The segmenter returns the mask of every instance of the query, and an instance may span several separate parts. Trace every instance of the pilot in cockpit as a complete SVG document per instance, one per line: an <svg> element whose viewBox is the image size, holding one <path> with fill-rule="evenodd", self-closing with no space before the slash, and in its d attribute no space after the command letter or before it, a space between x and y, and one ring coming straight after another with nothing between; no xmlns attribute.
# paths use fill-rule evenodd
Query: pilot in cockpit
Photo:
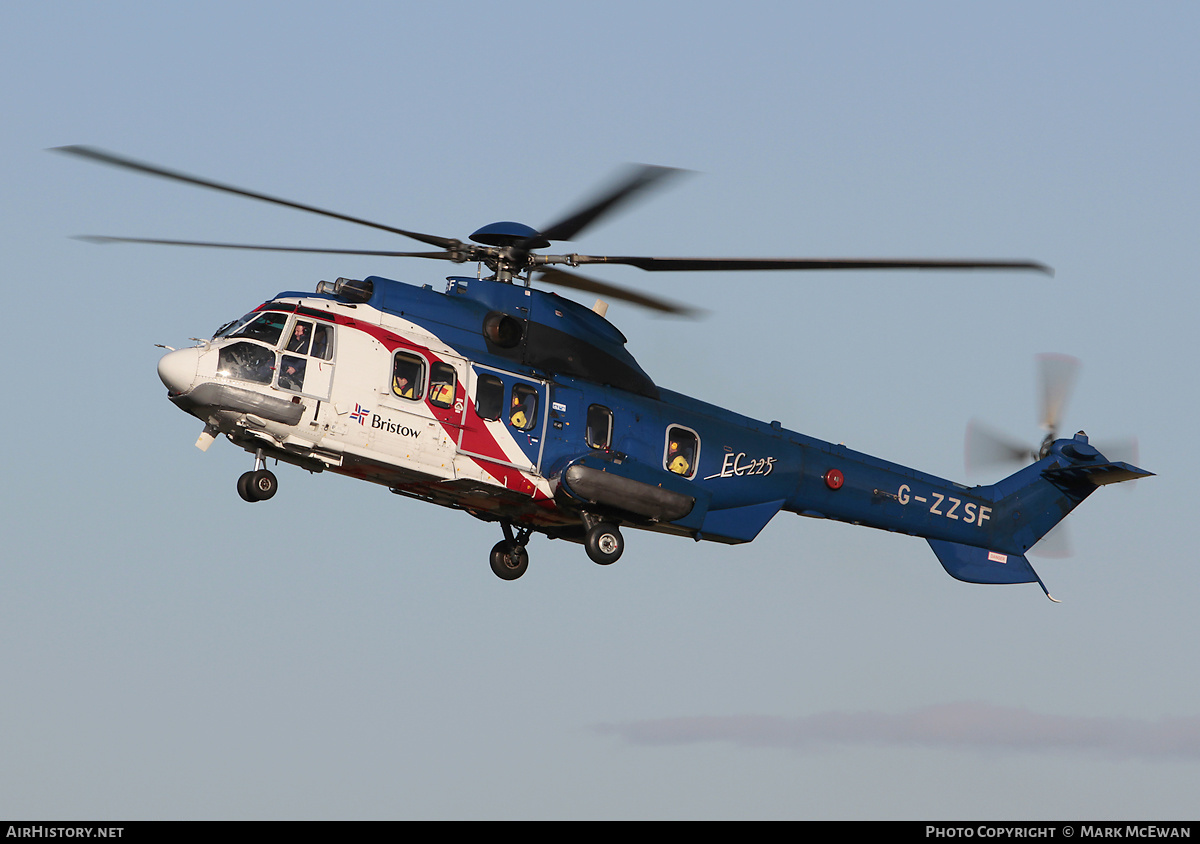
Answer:
<svg viewBox="0 0 1200 844"><path fill-rule="evenodd" d="M310 338L307 330L309 326L305 322L296 322L292 336L289 341L286 350L290 352L296 352L302 354L306 354L308 350L308 346Z"/></svg>

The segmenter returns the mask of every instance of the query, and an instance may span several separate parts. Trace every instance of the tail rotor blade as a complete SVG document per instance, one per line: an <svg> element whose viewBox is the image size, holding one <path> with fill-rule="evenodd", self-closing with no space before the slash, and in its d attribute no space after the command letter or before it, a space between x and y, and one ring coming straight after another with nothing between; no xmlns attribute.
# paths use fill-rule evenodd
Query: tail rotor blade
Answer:
<svg viewBox="0 0 1200 844"><path fill-rule="evenodd" d="M1139 455L1138 442L1136 438L1132 437L1126 439L1114 440L1108 440L1091 443L1107 458L1113 462L1124 462L1134 465L1138 465Z"/></svg>
<svg viewBox="0 0 1200 844"><path fill-rule="evenodd" d="M1000 465L1026 464L1036 459L1028 445L1008 435L991 428L975 420L971 420L968 426L965 447L967 473L980 472Z"/></svg>
<svg viewBox="0 0 1200 844"><path fill-rule="evenodd" d="M1060 354L1043 354L1037 356L1041 394L1041 407L1040 424L1043 429L1056 436L1065 406L1073 389L1081 364L1079 360L1071 356Z"/></svg>

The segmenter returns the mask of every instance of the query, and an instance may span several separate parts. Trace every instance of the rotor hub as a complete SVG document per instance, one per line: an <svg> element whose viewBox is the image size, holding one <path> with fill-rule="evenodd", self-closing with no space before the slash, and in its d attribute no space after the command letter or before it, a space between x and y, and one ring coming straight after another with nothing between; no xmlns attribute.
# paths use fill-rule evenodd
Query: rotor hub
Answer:
<svg viewBox="0 0 1200 844"><path fill-rule="evenodd" d="M470 235L470 239L475 242L490 246L501 247L508 247L520 244L526 249L542 249L550 246L550 241L541 235L536 229L521 223L510 221L499 221L483 226Z"/></svg>

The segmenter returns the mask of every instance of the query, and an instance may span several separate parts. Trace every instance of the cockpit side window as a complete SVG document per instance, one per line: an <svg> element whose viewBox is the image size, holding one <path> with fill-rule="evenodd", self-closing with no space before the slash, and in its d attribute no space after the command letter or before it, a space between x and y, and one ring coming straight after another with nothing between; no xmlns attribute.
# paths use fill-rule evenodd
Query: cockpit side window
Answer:
<svg viewBox="0 0 1200 844"><path fill-rule="evenodd" d="M333 327L309 320L297 319L288 335L278 369L278 387L295 392L315 391L319 394L328 393L329 377L329 367L315 367L312 373L320 373L306 385L307 364L310 359L332 360Z"/></svg>
<svg viewBox="0 0 1200 844"><path fill-rule="evenodd" d="M394 358L392 392L400 397L412 400L418 400L423 396L424 373L424 360L412 354L397 351Z"/></svg>
<svg viewBox="0 0 1200 844"><path fill-rule="evenodd" d="M695 475L699 454L700 445L698 435L690 429L677 425L672 425L667 429L666 445L664 453L664 468L676 474L689 478Z"/></svg>
<svg viewBox="0 0 1200 844"><path fill-rule="evenodd" d="M332 339L333 328L327 324L315 323L313 331L313 339L310 353L312 357L323 360L328 360L332 359L333 346Z"/></svg>
<svg viewBox="0 0 1200 844"><path fill-rule="evenodd" d="M311 344L313 335L313 323L305 320L297 320L294 326L286 347L286 351L301 354L308 354L309 348Z"/></svg>
<svg viewBox="0 0 1200 844"><path fill-rule="evenodd" d="M278 384L283 389L298 392L303 391L306 366L307 362L306 358L294 355L284 354L281 358L281 362L278 372Z"/></svg>

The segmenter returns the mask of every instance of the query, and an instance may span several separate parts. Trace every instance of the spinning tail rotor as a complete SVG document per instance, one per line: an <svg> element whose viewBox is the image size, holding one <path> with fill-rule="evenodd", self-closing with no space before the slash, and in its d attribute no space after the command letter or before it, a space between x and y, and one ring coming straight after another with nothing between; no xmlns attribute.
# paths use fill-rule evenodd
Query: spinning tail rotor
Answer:
<svg viewBox="0 0 1200 844"><path fill-rule="evenodd" d="M1039 426L1046 433L1039 444L1031 446L1010 435L995 430L974 419L969 423L966 438L966 466L968 473L978 473L991 470L1014 471L1016 467L1033 463L1047 456L1053 443L1058 439L1066 407L1074 389L1082 365L1080 360L1069 355L1046 353L1037 356L1039 411ZM1060 523L1047 534L1034 551L1041 556L1058 557L1070 556L1071 552L1065 523ZM1096 448L1110 460L1137 464L1136 440L1129 440L1096 444Z"/></svg>
<svg viewBox="0 0 1200 844"><path fill-rule="evenodd" d="M1037 355L1038 379L1038 390L1040 402L1039 425L1046 434L1039 445L1030 446L1007 434L999 432L973 419L968 426L966 444L966 466L969 473L995 468L1003 468L1010 471L1015 466L1034 462L1047 454L1050 446L1058 438L1060 423L1067 403L1074 388L1081 365L1079 360L1068 355L1048 353Z"/></svg>
<svg viewBox="0 0 1200 844"><path fill-rule="evenodd" d="M1038 382L1038 393L1040 405L1039 427L1046 432L1039 445L1030 446L1007 434L996 430L973 419L968 426L966 441L966 467L969 474L996 468L1010 471L1016 466L1035 462L1048 454L1052 443L1059 438L1066 406L1074 389L1082 364L1077 358L1063 354L1044 353L1037 356ZM1111 460L1132 463L1137 463L1137 447L1135 439L1097 444L1097 448Z"/></svg>

